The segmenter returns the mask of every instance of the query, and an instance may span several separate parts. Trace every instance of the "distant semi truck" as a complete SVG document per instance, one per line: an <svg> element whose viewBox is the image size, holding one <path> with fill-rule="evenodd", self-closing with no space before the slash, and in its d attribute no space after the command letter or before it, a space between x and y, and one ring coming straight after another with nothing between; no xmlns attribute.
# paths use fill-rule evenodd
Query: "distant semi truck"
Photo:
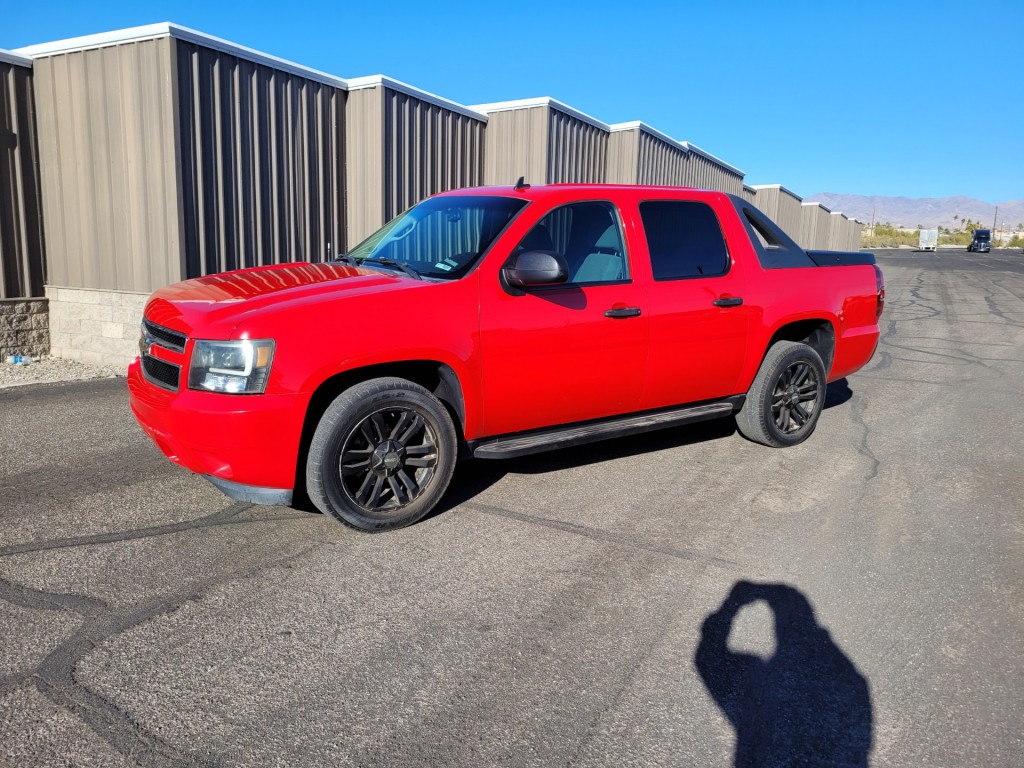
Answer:
<svg viewBox="0 0 1024 768"><path fill-rule="evenodd" d="M919 251L936 251L938 242L938 229L923 229L919 231Z"/></svg>
<svg viewBox="0 0 1024 768"><path fill-rule="evenodd" d="M991 246L991 232L987 229L976 229L973 233L972 241L966 250L969 252L980 252L989 253Z"/></svg>

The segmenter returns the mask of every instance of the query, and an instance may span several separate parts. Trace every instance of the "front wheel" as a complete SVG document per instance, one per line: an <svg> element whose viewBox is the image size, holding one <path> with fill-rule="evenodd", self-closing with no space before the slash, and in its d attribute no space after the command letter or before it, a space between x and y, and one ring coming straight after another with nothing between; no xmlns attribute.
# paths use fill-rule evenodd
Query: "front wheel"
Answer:
<svg viewBox="0 0 1024 768"><path fill-rule="evenodd" d="M306 469L307 492L317 508L347 525L367 532L380 532L410 525L425 516L441 499L453 474L457 450L457 436L446 408L426 389L404 379L380 378L361 383L345 391L327 408L314 433L310 446Z"/></svg>
<svg viewBox="0 0 1024 768"><path fill-rule="evenodd" d="M773 345L768 351L741 408L736 415L737 428L747 439L772 447L786 447L798 444L807 439L814 430L824 404L826 384L826 374L820 355L808 345L796 342L782 341Z"/></svg>

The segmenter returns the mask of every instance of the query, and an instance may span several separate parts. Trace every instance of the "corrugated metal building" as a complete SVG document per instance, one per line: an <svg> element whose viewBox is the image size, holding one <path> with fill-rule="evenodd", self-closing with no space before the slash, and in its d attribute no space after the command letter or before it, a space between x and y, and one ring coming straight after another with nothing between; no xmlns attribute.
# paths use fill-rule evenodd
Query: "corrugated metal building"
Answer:
<svg viewBox="0 0 1024 768"><path fill-rule="evenodd" d="M681 186L687 183L688 158L689 150L683 144L641 122L640 121L611 125L608 148L607 183L673 186Z"/></svg>
<svg viewBox="0 0 1024 768"><path fill-rule="evenodd" d="M847 246L849 238L848 218L840 212L830 212L829 242L829 249L834 250L848 250Z"/></svg>
<svg viewBox="0 0 1024 768"><path fill-rule="evenodd" d="M347 176L348 246L354 246L389 220L429 195L455 188L478 186L484 183L484 163L486 116L476 111L384 76L379 75L348 80L346 145L355 149L347 157Z"/></svg>
<svg viewBox="0 0 1024 768"><path fill-rule="evenodd" d="M798 241L801 235L802 213L802 198L779 184L771 185L753 185L756 192L755 205L770 218L791 237Z"/></svg>
<svg viewBox="0 0 1024 768"><path fill-rule="evenodd" d="M537 184L570 183L601 183L606 182L609 126L550 97L474 105L473 109L488 116L485 147L484 184L512 185L521 175L527 182Z"/></svg>
<svg viewBox="0 0 1024 768"><path fill-rule="evenodd" d="M740 194L741 197L748 202L756 206L757 202L757 190L750 186L744 184Z"/></svg>
<svg viewBox="0 0 1024 768"><path fill-rule="evenodd" d="M744 172L689 142L683 141L682 145L688 150L687 172L685 186L689 186L704 189L721 191L741 196L743 188Z"/></svg>
<svg viewBox="0 0 1024 768"><path fill-rule="evenodd" d="M37 144L34 104L32 59L0 49L0 299L39 297L43 296L44 264L42 213L39 191Z"/></svg>
<svg viewBox="0 0 1024 768"><path fill-rule="evenodd" d="M349 81L173 24L165 23L34 46L18 51L34 61L43 208L53 213L44 221L50 249L47 293L55 316L53 352L99 363L130 354L144 297L155 288L178 280L249 266L325 259L345 250L401 211L438 190L482 184L485 115L382 76Z"/></svg>
<svg viewBox="0 0 1024 768"><path fill-rule="evenodd" d="M51 286L144 292L180 279L241 267L323 257L329 244L343 238L344 81L169 23L21 49L35 60L41 163Z"/></svg>
<svg viewBox="0 0 1024 768"><path fill-rule="evenodd" d="M800 237L797 242L805 249L812 250L825 250L829 249L831 213L829 209L816 202L802 202Z"/></svg>

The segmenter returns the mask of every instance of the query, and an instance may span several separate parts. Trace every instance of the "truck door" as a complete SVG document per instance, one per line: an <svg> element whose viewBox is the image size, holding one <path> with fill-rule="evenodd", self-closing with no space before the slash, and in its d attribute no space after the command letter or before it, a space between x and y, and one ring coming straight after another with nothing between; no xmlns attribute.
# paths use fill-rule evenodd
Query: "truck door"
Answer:
<svg viewBox="0 0 1024 768"><path fill-rule="evenodd" d="M650 334L648 372L642 400L644 409L725 397L740 394L740 378L753 308L744 305L744 273L731 260L718 218L710 205L701 201L651 200L638 204L651 273L648 288Z"/></svg>
<svg viewBox="0 0 1024 768"><path fill-rule="evenodd" d="M566 204L544 215L515 248L520 251L551 251L566 261L568 282L511 293L502 286L495 271L487 270L481 281L481 332L484 435L493 435L598 418L638 410L643 381L647 343L647 321L643 287L633 281L618 210L611 202L591 201Z"/></svg>

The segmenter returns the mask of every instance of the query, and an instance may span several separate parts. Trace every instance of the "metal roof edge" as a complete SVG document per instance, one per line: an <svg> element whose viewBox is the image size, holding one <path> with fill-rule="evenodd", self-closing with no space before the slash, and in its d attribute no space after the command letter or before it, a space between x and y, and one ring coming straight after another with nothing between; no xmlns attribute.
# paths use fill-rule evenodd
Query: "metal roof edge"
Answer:
<svg viewBox="0 0 1024 768"><path fill-rule="evenodd" d="M32 68L33 62L30 57L23 56L4 49L0 49L0 62L11 64L28 68Z"/></svg>
<svg viewBox="0 0 1024 768"><path fill-rule="evenodd" d="M780 184L767 184L763 185L753 185L753 189L772 188L777 188L793 197L799 201L802 201L802 197Z"/></svg>
<svg viewBox="0 0 1024 768"><path fill-rule="evenodd" d="M819 202L815 202L811 201L812 202L802 202L802 206L816 206L821 208L827 212L831 213L831 209L828 208Z"/></svg>
<svg viewBox="0 0 1024 768"><path fill-rule="evenodd" d="M741 177L745 177L745 172L729 164L717 157L695 145L684 140L682 143L687 149L707 158Z"/></svg>
<svg viewBox="0 0 1024 768"><path fill-rule="evenodd" d="M746 190L757 193L756 192L756 188L747 184L744 183L743 186L744 190Z"/></svg>
<svg viewBox="0 0 1024 768"><path fill-rule="evenodd" d="M168 23L169 31L173 37L235 56L307 79L318 81L345 90L349 89L348 81L343 78L241 45L215 36L172 23Z"/></svg>
<svg viewBox="0 0 1024 768"><path fill-rule="evenodd" d="M610 132L610 126L601 121L549 96L473 105L469 108L485 113L514 110L524 108L543 106L551 107L606 131Z"/></svg>
<svg viewBox="0 0 1024 768"><path fill-rule="evenodd" d="M845 214L839 211L830 211L830 214L834 216L842 216L847 219L850 219Z"/></svg>
<svg viewBox="0 0 1024 768"><path fill-rule="evenodd" d="M109 46L124 42L158 38L170 34L170 22L159 23L76 37L30 45L15 49L16 53L33 58Z"/></svg>
<svg viewBox="0 0 1024 768"><path fill-rule="evenodd" d="M343 89L348 90L347 81L342 78L232 42L170 22L161 22L154 24L141 26L38 44L17 49L16 53L33 58L42 57L99 48L130 42L139 42L169 36L209 48L281 71Z"/></svg>
<svg viewBox="0 0 1024 768"><path fill-rule="evenodd" d="M684 143L677 140L641 121L629 121L610 125L608 129L612 132L631 130L640 130L645 132L652 136L685 152L689 152L689 148Z"/></svg>
<svg viewBox="0 0 1024 768"><path fill-rule="evenodd" d="M348 90L358 90L376 87L383 87L400 92L418 99L484 122L488 120L487 114L474 108L466 106L387 76L379 74L346 79Z"/></svg>

